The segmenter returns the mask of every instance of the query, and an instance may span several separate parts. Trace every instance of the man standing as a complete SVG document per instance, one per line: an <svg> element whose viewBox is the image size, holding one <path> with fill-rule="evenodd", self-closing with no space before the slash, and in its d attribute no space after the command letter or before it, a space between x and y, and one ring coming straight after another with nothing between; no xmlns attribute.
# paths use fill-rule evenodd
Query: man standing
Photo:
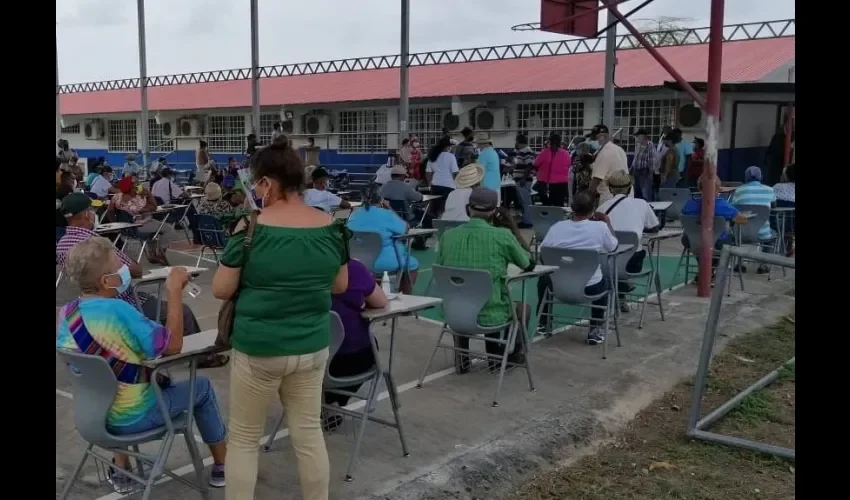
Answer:
<svg viewBox="0 0 850 500"><path fill-rule="evenodd" d="M474 188L470 194L468 208L470 219L466 224L446 231L441 238L437 260L438 265L488 271L493 281L491 296L479 313L478 323L483 326L495 326L510 323L512 316L511 312L512 302L505 285L508 263L527 271L533 270L535 264L530 257L530 250L509 214L498 208L498 197L495 192L482 188ZM494 356L503 356L505 346L485 341L486 352L494 357L489 360L490 370L498 370L499 366ZM457 373L466 373L469 368L469 355L457 354L455 360ZM508 363L524 363L524 353L517 349L508 356ZM530 309L526 304L516 303L517 317L530 318ZM469 349L469 338L455 337L456 346L463 349ZM488 338L499 339L501 333L487 334Z"/></svg>
<svg viewBox="0 0 850 500"><path fill-rule="evenodd" d="M619 146L611 142L609 130L606 125L601 124L594 127L597 132L596 138L599 144L599 148L593 166L592 177L590 187L591 193L597 193L599 197L599 203L603 203L613 197L607 185L607 178L613 173L617 171L622 171L628 173L628 161L625 151ZM629 194L633 198L633 192Z"/></svg>
<svg viewBox="0 0 850 500"><path fill-rule="evenodd" d="M692 143L683 141L681 129L675 128L672 130L673 142L677 149L678 159L678 170L679 176L678 187L682 188L687 186L687 178L686 171L692 155L693 153L693 148Z"/></svg>
<svg viewBox="0 0 850 500"><path fill-rule="evenodd" d="M528 145L528 138L524 135L518 135L516 139L513 169L513 176L516 186L517 197L522 210L522 219L518 226L520 228L532 228L530 205L532 205L531 189L534 173L534 165L535 154Z"/></svg>
<svg viewBox="0 0 850 500"><path fill-rule="evenodd" d="M654 168L656 164L655 147L649 139L649 134L645 129L641 129L636 132L637 144L637 148L633 160L631 170L634 177L635 197L648 201L652 201L653 197L652 185Z"/></svg>
<svg viewBox="0 0 850 500"><path fill-rule="evenodd" d="M481 187L487 189L494 191L497 195L497 199L500 199L501 185L501 176L500 159L498 154L492 144L489 135L485 133L480 133L475 136L476 144L479 150L477 163L484 167L484 178L481 183Z"/></svg>
<svg viewBox="0 0 850 500"><path fill-rule="evenodd" d="M458 167L461 168L471 163L475 162L477 155L477 151L473 143L474 131L469 127L465 127L461 132L463 137L463 141L455 147L455 155L457 159Z"/></svg>

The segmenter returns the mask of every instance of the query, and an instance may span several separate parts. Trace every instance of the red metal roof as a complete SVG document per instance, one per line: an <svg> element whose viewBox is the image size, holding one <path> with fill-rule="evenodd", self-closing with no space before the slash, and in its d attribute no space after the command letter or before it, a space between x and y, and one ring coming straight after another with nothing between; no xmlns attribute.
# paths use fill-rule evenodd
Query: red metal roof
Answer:
<svg viewBox="0 0 850 500"><path fill-rule="evenodd" d="M410 98L600 89L603 85L604 52L414 67L410 69ZM261 79L260 97L262 106L317 104L399 99L398 68L385 69L267 78ZM156 111L202 109L243 108L251 106L251 80L178 85L148 88L149 110ZM795 57L795 37L724 42L722 78L724 83L758 81ZM63 115L138 112L140 108L139 89L128 89L66 94L60 95L60 108ZM618 52L617 87L626 88L661 86L671 78L646 50L635 49ZM707 81L707 44L659 48L659 50L687 81Z"/></svg>

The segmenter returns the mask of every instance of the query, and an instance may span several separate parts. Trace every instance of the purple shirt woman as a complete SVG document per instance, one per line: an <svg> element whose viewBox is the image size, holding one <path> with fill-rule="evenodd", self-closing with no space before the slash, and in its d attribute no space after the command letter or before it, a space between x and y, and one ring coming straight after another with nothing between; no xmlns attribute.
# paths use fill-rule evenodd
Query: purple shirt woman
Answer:
<svg viewBox="0 0 850 500"><path fill-rule="evenodd" d="M339 315L345 331L345 338L340 348L331 361L329 371L332 376L341 377L357 375L370 369L375 362L369 335L369 323L360 315L365 308L381 308L387 305L388 299L367 267L359 261L353 259L348 262L348 286L345 292L332 295L332 304L331 309ZM349 397L336 394L325 393L325 403L343 406L347 404ZM338 426L342 418L326 418L323 423L325 430L329 430ZM354 393L358 391L359 385L342 389Z"/></svg>

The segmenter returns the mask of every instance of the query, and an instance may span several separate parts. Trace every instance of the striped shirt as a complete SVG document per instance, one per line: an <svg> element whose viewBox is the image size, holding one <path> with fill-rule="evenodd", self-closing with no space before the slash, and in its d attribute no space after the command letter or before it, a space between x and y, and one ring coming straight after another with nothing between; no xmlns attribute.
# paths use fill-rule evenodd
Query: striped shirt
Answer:
<svg viewBox="0 0 850 500"><path fill-rule="evenodd" d="M93 231L85 228L73 226L68 226L65 235L56 243L56 250L57 262L62 268L64 273L67 255L74 246L91 238L99 235ZM134 307L140 307L142 304L137 304L131 288L118 295L119 298L127 302ZM115 252L122 264L130 266L134 264L133 260L116 248ZM140 302L144 303L151 297L146 294L139 294Z"/></svg>
<svg viewBox="0 0 850 500"><path fill-rule="evenodd" d="M478 317L478 323L483 326L498 326L509 322L511 318L511 301L506 289L507 266L511 263L523 269L528 268L531 262L529 254L508 229L496 227L479 218L472 218L464 225L447 230L440 239L437 263L441 265L466 269L483 270L488 271L493 281L493 285L490 298L481 310Z"/></svg>
<svg viewBox="0 0 850 500"><path fill-rule="evenodd" d="M731 201L733 205L739 206L742 205L757 205L770 207L776 200L776 195L774 189L757 181L752 181L740 186L736 189ZM761 240L771 237L772 233L770 227L769 221L766 221L764 225L760 228L758 236Z"/></svg>

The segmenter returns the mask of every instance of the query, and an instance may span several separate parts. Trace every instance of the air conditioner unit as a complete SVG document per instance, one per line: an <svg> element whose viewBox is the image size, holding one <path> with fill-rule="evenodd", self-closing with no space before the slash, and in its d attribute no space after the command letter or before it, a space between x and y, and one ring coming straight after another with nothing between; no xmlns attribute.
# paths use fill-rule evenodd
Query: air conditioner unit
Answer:
<svg viewBox="0 0 850 500"><path fill-rule="evenodd" d="M506 110L502 108L477 108L475 111L475 130L498 130L506 128Z"/></svg>
<svg viewBox="0 0 850 500"><path fill-rule="evenodd" d="M83 129L84 137L88 140L96 140L104 138L104 128L102 120L89 120L84 123Z"/></svg>
<svg viewBox="0 0 850 500"><path fill-rule="evenodd" d="M680 101L678 108L676 117L677 125L683 132L688 131L697 131L704 130L706 126L706 114L694 101Z"/></svg>
<svg viewBox="0 0 850 500"><path fill-rule="evenodd" d="M329 129L329 118L327 115L309 114L302 115L302 128L301 130L302 134L312 135L316 135L328 133Z"/></svg>
<svg viewBox="0 0 850 500"><path fill-rule="evenodd" d="M201 130L200 121L196 119L180 119L177 123L177 135L181 137L200 137L202 134Z"/></svg>
<svg viewBox="0 0 850 500"><path fill-rule="evenodd" d="M468 113L455 114L450 111L443 114L442 126L447 128L451 131L458 131L469 125Z"/></svg>
<svg viewBox="0 0 850 500"><path fill-rule="evenodd" d="M178 132L177 122L173 121L165 121L160 124L163 139L173 139L178 136L177 132Z"/></svg>

